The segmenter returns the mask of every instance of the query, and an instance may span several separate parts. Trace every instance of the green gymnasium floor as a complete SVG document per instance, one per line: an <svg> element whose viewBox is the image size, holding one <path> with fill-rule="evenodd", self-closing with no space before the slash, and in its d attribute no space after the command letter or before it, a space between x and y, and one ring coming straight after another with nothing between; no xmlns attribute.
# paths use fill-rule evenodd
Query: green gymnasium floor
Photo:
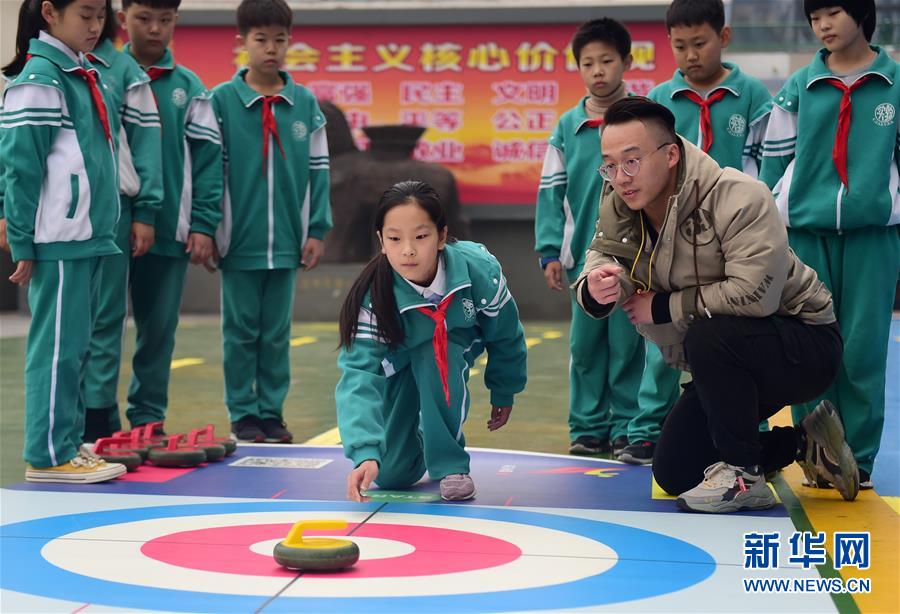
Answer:
<svg viewBox="0 0 900 614"><path fill-rule="evenodd" d="M529 379L527 391L518 397L511 420L503 429L491 434L486 427L490 406L481 368L471 377L472 409L465 429L468 446L514 449L565 454L568 448L567 401L558 382L567 382L568 322L525 323L529 357ZM183 432L212 422L221 435L228 434L229 424L223 400L224 392L221 365L221 338L218 316L183 316L178 332L170 386L170 404L166 429L171 432ZM335 323L295 323L292 329L292 385L285 407L285 418L298 444L323 434L318 443L337 443L336 435L329 437L328 432L335 427L334 389L339 375L336 365L338 334ZM26 322L24 318L4 315L0 323L0 479L1 486L22 482L24 467L22 459L24 390L23 381ZM130 376L130 364L125 360L120 379L120 400L124 400ZM124 355L131 356L135 331L130 326L126 334Z"/></svg>

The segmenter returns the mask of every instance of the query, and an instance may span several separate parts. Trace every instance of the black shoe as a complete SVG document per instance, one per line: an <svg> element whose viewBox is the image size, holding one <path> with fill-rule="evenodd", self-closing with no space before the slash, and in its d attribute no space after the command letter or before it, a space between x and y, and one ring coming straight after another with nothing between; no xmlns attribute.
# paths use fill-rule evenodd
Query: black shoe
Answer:
<svg viewBox="0 0 900 614"><path fill-rule="evenodd" d="M652 465L655 448L655 443L646 441L628 445L617 458L621 461L626 463L638 465Z"/></svg>
<svg viewBox="0 0 900 614"><path fill-rule="evenodd" d="M570 443L569 453L575 455L593 455L609 452L609 443L597 437L589 436L580 436Z"/></svg>
<svg viewBox="0 0 900 614"><path fill-rule="evenodd" d="M168 436L163 427L162 423L158 422L154 427L151 433L151 437L157 437L164 438ZM131 424L132 430L145 428L148 423L142 424Z"/></svg>
<svg viewBox="0 0 900 614"><path fill-rule="evenodd" d="M869 490L874 488L871 478L871 475L867 471L860 469L859 472L859 479L860 481L859 486L860 490Z"/></svg>
<svg viewBox="0 0 900 614"><path fill-rule="evenodd" d="M101 438L111 437L113 432L113 414L117 412L118 408L115 406L104 408L87 408L85 414L85 423L84 434L82 440L85 443L92 443Z"/></svg>
<svg viewBox="0 0 900 614"><path fill-rule="evenodd" d="M286 429L286 425L282 420L274 418L261 419L261 427L264 433L265 442L270 443L291 443L293 439L292 433Z"/></svg>
<svg viewBox="0 0 900 614"><path fill-rule="evenodd" d="M232 434L232 438L239 442L250 443L263 443L266 439L266 435L262 428L262 421L255 416L246 416L239 420L231 423Z"/></svg>
<svg viewBox="0 0 900 614"><path fill-rule="evenodd" d="M620 436L611 441L610 446L611 444L612 454L615 457L619 456L629 445L628 437Z"/></svg>

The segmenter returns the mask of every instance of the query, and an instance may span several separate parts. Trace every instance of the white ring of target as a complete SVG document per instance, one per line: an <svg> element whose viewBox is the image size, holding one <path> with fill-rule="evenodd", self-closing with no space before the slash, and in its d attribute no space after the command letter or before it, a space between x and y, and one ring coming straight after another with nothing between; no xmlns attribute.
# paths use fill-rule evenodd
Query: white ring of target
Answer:
<svg viewBox="0 0 900 614"><path fill-rule="evenodd" d="M522 556L508 564L477 570L426 576L362 578L318 578L306 576L293 583L281 595L294 597L402 597L478 593L535 588L572 582L608 571L618 560L617 553L604 544L580 535L541 527L494 520L451 516L395 513L379 513L377 524L414 525L479 533L510 542L520 548ZM48 562L67 571L105 581L173 590L238 595L272 595L284 588L284 577L251 576L189 569L153 559L140 552L144 543L173 533L211 528L260 524L291 524L300 520L339 519L352 523L363 522L369 514L353 512L292 512L262 512L161 518L108 525L65 534L47 543L40 553Z"/></svg>

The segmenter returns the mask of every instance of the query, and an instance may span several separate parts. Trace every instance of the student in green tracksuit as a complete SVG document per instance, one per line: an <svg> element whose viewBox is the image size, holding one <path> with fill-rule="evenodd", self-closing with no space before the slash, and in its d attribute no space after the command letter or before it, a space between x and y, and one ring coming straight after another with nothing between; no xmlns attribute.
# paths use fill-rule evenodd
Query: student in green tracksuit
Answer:
<svg viewBox="0 0 900 614"><path fill-rule="evenodd" d="M180 0L124 0L119 19L128 34L129 42L123 50L132 55L148 74L157 103L162 127L162 155L163 201L155 220L155 242L148 253L132 260L130 285L133 314L137 332L136 347L132 362L133 374L128 393L126 415L132 427L164 420L168 404L168 385L182 293L188 262L211 265L214 249L213 236L222 216L221 209L223 178L221 138L206 88L193 72L177 63L167 47L173 34Z"/></svg>
<svg viewBox="0 0 900 614"><path fill-rule="evenodd" d="M563 115L550 137L542 171L535 216L535 246L549 289L560 291L576 279L582 268L586 251L595 231L603 181L595 170L601 165L600 132L605 109L628 94L621 74L631 66L631 38L624 26L615 20L603 18L582 24L573 36L572 47L588 95ZM638 409L636 400L644 359L644 345L625 316L618 312L607 320L594 320L585 315L571 295L572 311L570 338L569 407L570 454L595 454L612 450L617 453L627 445L627 425Z"/></svg>
<svg viewBox="0 0 900 614"><path fill-rule="evenodd" d="M9 246L16 268L9 280L21 286L29 282L29 301L32 317L27 341L25 375L25 442L26 480L44 482L89 483L109 480L125 472L124 465L104 462L81 448L85 414L80 392L80 379L88 349L103 258L119 253L113 237L119 210L115 147L100 75L83 55L93 47L107 14L107 0L49 0L42 3L24 2L19 13L16 57L2 71L11 81L5 91L0 125L3 135L0 156L4 163L3 196Z"/></svg>
<svg viewBox="0 0 900 614"><path fill-rule="evenodd" d="M375 225L382 252L370 261L351 288L340 313L341 351L337 362L342 373L335 392L339 430L345 454L355 467L348 477L348 498L361 502L373 480L383 489L405 489L419 480L427 470L431 480L440 480L440 495L447 500L464 500L476 496L462 429L471 403L466 383L475 360L486 349L488 357L484 378L491 395L492 412L487 428L492 431L504 426L511 414L514 396L523 390L526 382L526 346L517 308L498 262L481 244L448 239L444 211L437 193L426 182L408 181L391 186L383 195L375 215Z"/></svg>
<svg viewBox="0 0 900 614"><path fill-rule="evenodd" d="M160 121L149 78L131 55L117 51L113 43L118 31L118 21L110 14L98 44L87 57L101 74L105 84L112 132L118 140L118 148L121 209L116 234L116 242L121 254L103 259L99 300L82 387L86 412L84 440L88 442L104 437L121 428L117 396L123 332L127 313L128 274L131 259L143 256L153 244L155 218L163 199Z"/></svg>
<svg viewBox="0 0 900 614"><path fill-rule="evenodd" d="M788 228L790 245L807 265L812 266L833 294L835 310L844 338L843 363L836 381L825 396L835 401L860 469L860 488L872 488L871 474L880 443L884 421L886 365L893 300L900 267L900 122L895 115L900 104L900 66L881 48L870 44L877 17L873 0L850 2L843 0L806 0L803 6L816 36L824 46L808 65L795 72L777 94L764 143L761 178L769 185ZM812 404L793 406L795 423L812 409Z"/></svg>
<svg viewBox="0 0 900 614"><path fill-rule="evenodd" d="M675 116L677 133L699 147L723 167L736 168L755 178L758 174L761 146L771 106L771 96L762 82L744 73L735 65L722 61L722 51L730 42L731 28L725 24L723 0L674 0L668 9L666 21L670 42L678 67L671 80L659 84L648 94L649 98L669 108ZM651 464L662 422L680 395L680 371L667 366L656 344L647 343L645 364L638 400L640 411L628 425L629 445L618 458L623 461L635 464Z"/></svg>
<svg viewBox="0 0 900 614"><path fill-rule="evenodd" d="M283 406L290 384L290 331L297 268L313 270L323 252L325 235L332 227L329 193L329 168L325 120L313 94L280 69L290 43L292 12L283 0L244 0L237 9L239 40L248 52L248 66L214 90L213 102L223 134L226 159L226 187L223 206L224 217L216 237L222 275L222 328L224 355L225 399L236 440L290 443L293 437L283 421Z"/></svg>

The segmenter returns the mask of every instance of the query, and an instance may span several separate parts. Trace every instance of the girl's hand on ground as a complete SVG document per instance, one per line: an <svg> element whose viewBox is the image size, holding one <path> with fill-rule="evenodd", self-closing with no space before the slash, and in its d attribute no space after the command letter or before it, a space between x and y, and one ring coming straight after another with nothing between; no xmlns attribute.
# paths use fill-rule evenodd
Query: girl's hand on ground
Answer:
<svg viewBox="0 0 900 614"><path fill-rule="evenodd" d="M512 406L492 406L491 417L487 424L490 431L494 431L500 428L506 424L512 411Z"/></svg>
<svg viewBox="0 0 900 614"><path fill-rule="evenodd" d="M368 502L370 499L362 494L367 491L372 482L376 479L379 471L378 464L375 460L365 460L348 475L348 486L347 495L348 499L358 502Z"/></svg>
<svg viewBox="0 0 900 614"><path fill-rule="evenodd" d="M16 268L12 275L8 279L13 283L22 286L26 284L31 279L33 271L33 260L22 260L17 263Z"/></svg>

